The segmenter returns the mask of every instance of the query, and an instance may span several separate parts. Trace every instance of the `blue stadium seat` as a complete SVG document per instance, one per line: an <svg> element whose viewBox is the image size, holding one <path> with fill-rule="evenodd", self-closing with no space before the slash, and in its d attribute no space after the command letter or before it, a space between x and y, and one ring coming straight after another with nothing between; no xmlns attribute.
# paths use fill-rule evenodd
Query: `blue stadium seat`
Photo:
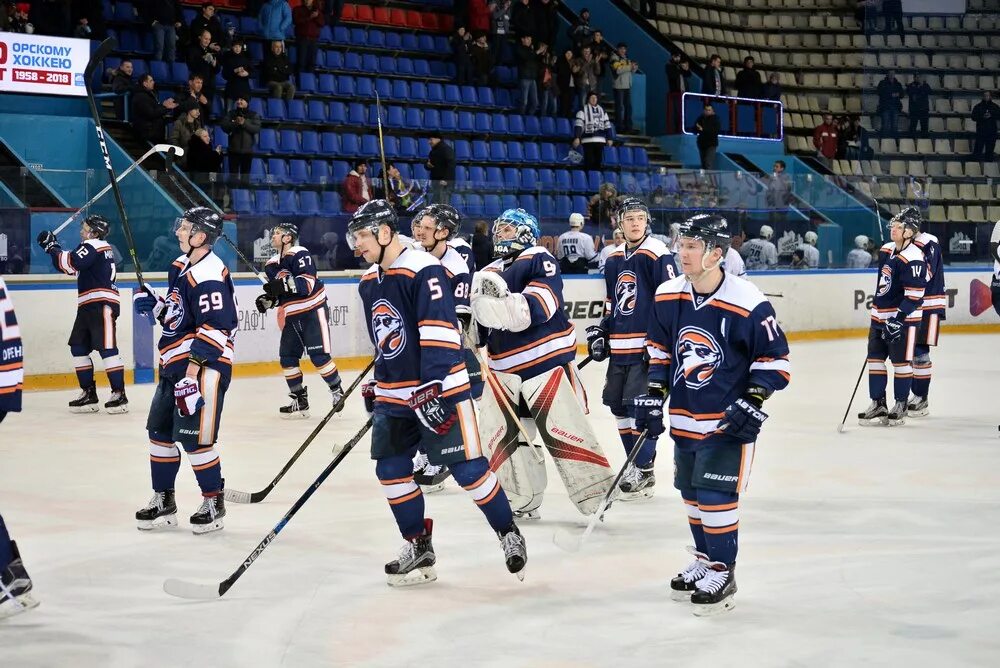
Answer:
<svg viewBox="0 0 1000 668"><path fill-rule="evenodd" d="M316 50L314 65L317 68L325 69L328 67L326 62L327 58L327 53L337 53L335 52L329 52L324 49L320 48Z"/></svg>
<svg viewBox="0 0 1000 668"><path fill-rule="evenodd" d="M252 62L257 63L262 62L264 50L262 42L254 41L250 41L247 46L247 51Z"/></svg>
<svg viewBox="0 0 1000 668"><path fill-rule="evenodd" d="M576 193L592 192L587 180L586 172L580 169L574 169L570 171L571 179L571 190Z"/></svg>
<svg viewBox="0 0 1000 668"><path fill-rule="evenodd" d="M442 84L436 83L427 83L427 98L428 102L437 103L445 102L444 93L444 88Z"/></svg>
<svg viewBox="0 0 1000 668"><path fill-rule="evenodd" d="M258 34L258 25L256 17L250 16L239 16L239 32L244 35L254 35Z"/></svg>
<svg viewBox="0 0 1000 668"><path fill-rule="evenodd" d="M434 60L436 61L429 61L430 76L438 78L455 78L453 77L448 77L448 69L446 63Z"/></svg>
<svg viewBox="0 0 1000 668"><path fill-rule="evenodd" d="M429 173L423 162L412 164L412 177L414 180L425 181L429 180Z"/></svg>
<svg viewBox="0 0 1000 668"><path fill-rule="evenodd" d="M413 63L413 75L420 77L427 78L431 77L429 62L425 59L415 59Z"/></svg>
<svg viewBox="0 0 1000 668"><path fill-rule="evenodd" d="M417 152L417 142L415 138L406 136L400 138L399 147L399 156L403 159L415 159L418 157ZM409 116L410 109L407 109L407 115Z"/></svg>
<svg viewBox="0 0 1000 668"><path fill-rule="evenodd" d="M490 159L490 154L488 144L483 140L472 140L472 159L479 162L488 162Z"/></svg>
<svg viewBox="0 0 1000 668"><path fill-rule="evenodd" d="M347 124L347 106L342 102L336 101L330 103L327 112L327 118L329 122L334 125L342 125Z"/></svg>
<svg viewBox="0 0 1000 668"><path fill-rule="evenodd" d="M455 185L458 190L465 190L468 186L468 169L464 166L458 164L455 168Z"/></svg>
<svg viewBox="0 0 1000 668"><path fill-rule="evenodd" d="M484 112L476 112L474 115L474 129L476 133L489 134L492 130L492 125L490 115Z"/></svg>
<svg viewBox="0 0 1000 668"><path fill-rule="evenodd" d="M324 185L330 182L330 173L328 161L316 159L311 162L309 181L309 183L316 185Z"/></svg>
<svg viewBox="0 0 1000 668"><path fill-rule="evenodd" d="M466 188L471 191L475 191L482 190L486 181L485 171L483 167L477 165L473 165L468 168L466 183Z"/></svg>
<svg viewBox="0 0 1000 668"><path fill-rule="evenodd" d="M513 135L525 135L525 130L524 117L518 114L512 114L507 116L509 133Z"/></svg>
<svg viewBox="0 0 1000 668"><path fill-rule="evenodd" d="M386 35L382 30L376 29L369 29L367 35L366 43L369 48L384 48L385 46Z"/></svg>
<svg viewBox="0 0 1000 668"><path fill-rule="evenodd" d="M324 25L320 30L319 37L319 41L322 43L329 43L333 42L333 32L331 26Z"/></svg>
<svg viewBox="0 0 1000 668"><path fill-rule="evenodd" d="M367 42L367 35L365 30L361 28L351 28L350 33L349 42L354 45L359 46L365 46Z"/></svg>
<svg viewBox="0 0 1000 668"><path fill-rule="evenodd" d="M540 216L538 199L533 195L527 194L523 194L518 197L519 207L536 216Z"/></svg>
<svg viewBox="0 0 1000 668"><path fill-rule="evenodd" d="M506 160L516 163L520 163L524 162L525 158L522 144L518 141L506 142ZM491 142L491 153L494 153L493 145L499 144L503 145L503 142Z"/></svg>
<svg viewBox="0 0 1000 668"><path fill-rule="evenodd" d="M633 165L633 157L632 148L625 146L617 146L619 165L623 168L631 168Z"/></svg>
<svg viewBox="0 0 1000 668"><path fill-rule="evenodd" d="M501 199L501 205L504 210L510 209L514 209L519 208L518 198L514 195L508 195L503 195Z"/></svg>
<svg viewBox="0 0 1000 668"><path fill-rule="evenodd" d="M321 147L322 153L330 155L337 155L340 151L340 145L339 136L332 132L324 132L321 136Z"/></svg>
<svg viewBox="0 0 1000 668"><path fill-rule="evenodd" d="M189 76L189 71L186 63L179 62L171 63L171 73L169 81L179 84L186 84ZM133 65L135 65L137 61L133 61ZM135 66L134 68L134 75L135 73Z"/></svg>
<svg viewBox="0 0 1000 668"><path fill-rule="evenodd" d="M563 118L556 118L556 136L570 139L573 135L573 126L569 119Z"/></svg>
<svg viewBox="0 0 1000 668"><path fill-rule="evenodd" d="M373 54L366 54L368 53L362 55L361 64L361 70L366 73L376 74L380 72L380 65L378 57Z"/></svg>
<svg viewBox="0 0 1000 668"><path fill-rule="evenodd" d="M463 212L466 216L482 216L484 213L484 205L482 195L471 193L465 196L465 206Z"/></svg>
<svg viewBox="0 0 1000 668"><path fill-rule="evenodd" d="M334 184L341 184L351 170L352 167L349 162L341 160L334 160L332 163L331 176Z"/></svg>
<svg viewBox="0 0 1000 668"><path fill-rule="evenodd" d="M482 187L483 191L498 192L502 192L505 187L503 171L500 167L493 166L485 167L485 176Z"/></svg>
<svg viewBox="0 0 1000 668"><path fill-rule="evenodd" d="M309 215L319 215L321 211L318 193L314 191L306 190L299 191L299 204L298 213Z"/></svg>
<svg viewBox="0 0 1000 668"><path fill-rule="evenodd" d="M550 190L556 188L556 178L555 173L552 169L546 168L542 168L538 170L538 183L540 188L544 190Z"/></svg>
<svg viewBox="0 0 1000 668"><path fill-rule="evenodd" d="M289 121L304 122L306 119L306 113L305 102L300 99L294 99L287 102L287 118ZM217 101L220 98L216 97Z"/></svg>
<svg viewBox="0 0 1000 668"><path fill-rule="evenodd" d="M357 72L362 70L362 65L361 54L354 52L349 52L344 54L343 69Z"/></svg>
<svg viewBox="0 0 1000 668"><path fill-rule="evenodd" d="M430 130L438 129L441 125L440 112L436 109L428 108L423 111L423 120L422 124L418 124L415 128Z"/></svg>
<svg viewBox="0 0 1000 668"><path fill-rule="evenodd" d="M520 187L524 190L531 190L533 191L539 189L538 174L536 169L528 167L520 168Z"/></svg>
<svg viewBox="0 0 1000 668"><path fill-rule="evenodd" d="M279 140L280 152L283 153L297 153L301 152L301 145L299 135L295 130L280 130Z"/></svg>
<svg viewBox="0 0 1000 668"><path fill-rule="evenodd" d="M314 93L317 89L317 80L315 74L307 72L299 73L299 83L297 91L301 93Z"/></svg>
<svg viewBox="0 0 1000 668"><path fill-rule="evenodd" d="M420 108L411 106L406 108L405 112L403 125L405 128L415 130L423 127L423 115ZM427 112L435 111L437 110L427 109Z"/></svg>
<svg viewBox="0 0 1000 668"><path fill-rule="evenodd" d="M464 85L460 87L461 102L464 104L472 106L476 106L480 104L477 93L476 88L472 86Z"/></svg>
<svg viewBox="0 0 1000 668"><path fill-rule="evenodd" d="M129 29L121 29L118 34L119 38L120 50L127 52L137 52L141 51L141 45L138 34L134 31Z"/></svg>
<svg viewBox="0 0 1000 668"><path fill-rule="evenodd" d="M333 74L319 74L318 81L318 92L325 95L333 95L336 91L336 80Z"/></svg>
<svg viewBox="0 0 1000 668"><path fill-rule="evenodd" d="M483 86L476 87L476 94L479 106L484 106L491 107L495 106L494 96L491 88ZM464 91L463 93L463 99L464 97Z"/></svg>
<svg viewBox="0 0 1000 668"><path fill-rule="evenodd" d="M367 158L374 158L380 155L380 153L377 136L373 134L362 135L361 142L361 156Z"/></svg>
<svg viewBox="0 0 1000 668"><path fill-rule="evenodd" d="M217 146L221 146L225 151L228 147L228 136L219 125L212 130L213 143Z"/></svg>
<svg viewBox="0 0 1000 668"><path fill-rule="evenodd" d="M457 115L455 111L451 110L442 110L440 113L440 117L439 126L441 130L449 132L457 131Z"/></svg>
<svg viewBox="0 0 1000 668"><path fill-rule="evenodd" d="M489 142L489 149L490 159L495 162L502 162L507 160L507 149L506 144L502 141L494 140Z"/></svg>
<svg viewBox="0 0 1000 668"><path fill-rule="evenodd" d="M571 174L569 170L563 169L554 169L555 181L555 189L559 192L570 192L573 190Z"/></svg>
<svg viewBox="0 0 1000 668"><path fill-rule="evenodd" d="M341 45L350 43L350 30L345 26L336 26L333 30L333 41L336 43Z"/></svg>
<svg viewBox="0 0 1000 668"><path fill-rule="evenodd" d="M572 212L572 203L570 197L565 195L560 195L555 197L555 216L564 219L568 218ZM579 213L586 213L582 211Z"/></svg>
<svg viewBox="0 0 1000 668"><path fill-rule="evenodd" d="M417 144L417 153L419 157L423 160L425 160L431 149L429 138L425 137L419 137Z"/></svg>
<svg viewBox="0 0 1000 668"><path fill-rule="evenodd" d="M525 128L525 134L531 137L537 137L542 134L538 117L534 116L524 116Z"/></svg>
<svg viewBox="0 0 1000 668"><path fill-rule="evenodd" d="M320 139L318 133L314 130L303 130L300 139L301 140L300 151L303 154L309 155L321 153Z"/></svg>
<svg viewBox="0 0 1000 668"><path fill-rule="evenodd" d="M322 214L327 215L336 215L341 213L342 208L340 198L337 192L330 190L326 190L321 193L321 202L320 209Z"/></svg>
<svg viewBox="0 0 1000 668"><path fill-rule="evenodd" d="M540 118L540 128L542 136L551 137L556 136L556 118L548 116L544 116Z"/></svg>
<svg viewBox="0 0 1000 668"><path fill-rule="evenodd" d="M325 64L327 69L331 69L340 70L345 69L344 64L344 54L339 51L331 51L326 51Z"/></svg>
<svg viewBox="0 0 1000 668"><path fill-rule="evenodd" d="M540 162L540 150L538 142L529 141L523 143L524 153L524 162L535 163Z"/></svg>
<svg viewBox="0 0 1000 668"><path fill-rule="evenodd" d="M267 182L267 173L264 159L252 158L251 162L249 179L251 183L260 184Z"/></svg>
<svg viewBox="0 0 1000 668"><path fill-rule="evenodd" d="M538 196L537 209L537 216L540 218L551 218L555 217L555 201L553 196L545 195Z"/></svg>
<svg viewBox="0 0 1000 668"><path fill-rule="evenodd" d="M410 33L403 33L400 35L401 43L401 49L404 51L423 51L420 45L419 40L417 35ZM430 42L433 46L433 41Z"/></svg>
<svg viewBox="0 0 1000 668"><path fill-rule="evenodd" d="M271 158L267 160L268 183L272 183L279 184L288 183L289 179L289 170L287 162L283 159L279 158Z"/></svg>
<svg viewBox="0 0 1000 668"><path fill-rule="evenodd" d="M603 172L601 179L601 183L610 183L617 187L619 181L617 172L611 170Z"/></svg>
<svg viewBox="0 0 1000 668"><path fill-rule="evenodd" d="M385 122L386 125L391 128L404 128L404 108L400 106L391 105L385 108L386 117Z"/></svg>
<svg viewBox="0 0 1000 668"><path fill-rule="evenodd" d="M472 160L472 151L470 143L468 140L456 140L453 145L455 156L457 161L468 162Z"/></svg>
<svg viewBox="0 0 1000 668"><path fill-rule="evenodd" d="M404 57L402 57L393 60L396 64L396 72L401 76L414 76L414 64L412 59Z"/></svg>
<svg viewBox="0 0 1000 668"><path fill-rule="evenodd" d="M354 77L347 75L338 75L336 78L336 91L339 96L352 97L355 95L355 81Z"/></svg>
<svg viewBox="0 0 1000 668"><path fill-rule="evenodd" d="M410 83L409 88L410 91L409 96L410 101L421 102L427 99L427 88L425 83L418 81Z"/></svg>
<svg viewBox="0 0 1000 668"><path fill-rule="evenodd" d="M439 53L449 53L449 41L447 36L438 35L433 37L434 45L432 51Z"/></svg>
<svg viewBox="0 0 1000 668"><path fill-rule="evenodd" d="M588 203L588 197L581 195L576 195L572 197L572 211L581 213L586 216L588 213L589 208Z"/></svg>
<svg viewBox="0 0 1000 668"><path fill-rule="evenodd" d="M421 34L417 36L416 50L432 53L436 51L436 47L434 41L433 36L426 34ZM440 53L450 53L450 49L446 48Z"/></svg>
<svg viewBox="0 0 1000 668"><path fill-rule="evenodd" d="M307 183L309 180L309 172L306 161L302 159L293 159L289 161L288 168L288 177L290 182L297 185Z"/></svg>
<svg viewBox="0 0 1000 668"><path fill-rule="evenodd" d="M462 195L457 193L451 195L449 203L450 205L459 211L463 211L465 207L464 199Z"/></svg>
<svg viewBox="0 0 1000 668"><path fill-rule="evenodd" d="M391 56L382 56L378 58L378 72L382 74L397 74L397 62L395 58Z"/></svg>
<svg viewBox="0 0 1000 668"><path fill-rule="evenodd" d="M341 149L340 154L346 156L352 157L361 155L361 153L358 136L353 134L344 134L340 136L341 144Z"/></svg>
<svg viewBox="0 0 1000 668"><path fill-rule="evenodd" d="M398 101L409 101L410 95L409 84L404 80L397 80L399 79L391 81L391 98Z"/></svg>
<svg viewBox="0 0 1000 668"><path fill-rule="evenodd" d="M598 192L603 181L602 174L598 171L592 170L585 173L587 184L587 191L591 193L596 193Z"/></svg>
<svg viewBox="0 0 1000 668"><path fill-rule="evenodd" d="M374 80L374 91L384 101L392 98L392 83L387 79L379 78Z"/></svg>
<svg viewBox="0 0 1000 668"><path fill-rule="evenodd" d="M505 210L502 206L500 198L498 195L486 195L483 199L483 210L481 215L492 218L497 216Z"/></svg>
<svg viewBox="0 0 1000 668"><path fill-rule="evenodd" d="M542 163L555 163L560 162L559 158L557 157L555 145L551 143L545 142L540 144L540 159Z"/></svg>
<svg viewBox="0 0 1000 668"><path fill-rule="evenodd" d="M496 106L507 109L511 109L515 108L513 95L510 89L502 88L496 91L495 98Z"/></svg>
<svg viewBox="0 0 1000 668"><path fill-rule="evenodd" d="M356 89L355 93L357 97L374 97L374 93L373 80L368 78L356 78Z"/></svg>
<svg viewBox="0 0 1000 668"><path fill-rule="evenodd" d="M146 60L139 58L133 60L133 76L136 80L149 71ZM186 76L185 81L186 83Z"/></svg>
<svg viewBox="0 0 1000 668"><path fill-rule="evenodd" d="M383 140L385 153L386 157L390 159L395 159L399 157L399 140L397 137L390 135L386 135Z"/></svg>
<svg viewBox="0 0 1000 668"><path fill-rule="evenodd" d="M363 104L354 102L348 104L348 111L347 122L352 125L367 125L368 121L367 114L367 106Z"/></svg>
<svg viewBox="0 0 1000 668"><path fill-rule="evenodd" d="M644 168L649 166L649 161L648 154L645 148L641 147L633 147L633 163L636 168Z"/></svg>
<svg viewBox="0 0 1000 668"><path fill-rule="evenodd" d="M604 148L603 159L603 164L612 167L619 167L619 161L618 151L616 146L609 146Z"/></svg>
<svg viewBox="0 0 1000 668"><path fill-rule="evenodd" d="M233 189L231 192L231 202L233 210L238 213L249 213L252 211L253 207L249 191L245 189Z"/></svg>
<svg viewBox="0 0 1000 668"><path fill-rule="evenodd" d="M267 190L256 190L254 193L254 212L257 214L271 214L274 210L274 203L271 191Z"/></svg>
<svg viewBox="0 0 1000 668"><path fill-rule="evenodd" d="M319 123L324 123L328 121L326 104L320 100L309 100L307 107L307 112L306 117L308 121Z"/></svg>
<svg viewBox="0 0 1000 668"><path fill-rule="evenodd" d="M401 35L396 32L389 31L385 33L385 48L398 51L403 49Z"/></svg>
<svg viewBox="0 0 1000 668"><path fill-rule="evenodd" d="M504 135L510 134L508 127L507 117L505 115L498 113L491 114L493 115L483 114L489 116L490 133Z"/></svg>
<svg viewBox="0 0 1000 668"><path fill-rule="evenodd" d="M471 111L457 111L458 127L458 131L464 133L475 133L475 128L474 117Z"/></svg>
<svg viewBox="0 0 1000 668"><path fill-rule="evenodd" d="M444 101L447 103L458 105L463 103L462 100L459 87L453 84L446 84L444 87Z"/></svg>
<svg viewBox="0 0 1000 668"><path fill-rule="evenodd" d="M258 139L257 153L263 153L265 154L278 152L277 134L274 129L264 128L259 132Z"/></svg>
<svg viewBox="0 0 1000 668"><path fill-rule="evenodd" d="M509 191L518 191L522 189L520 175L521 171L521 167L508 167L503 169L503 176L504 190ZM514 160L510 158L509 147L508 148L508 158L513 162Z"/></svg>
<svg viewBox="0 0 1000 668"><path fill-rule="evenodd" d="M502 65L498 65L495 69L495 74L497 81L500 85L508 85L516 83L517 79L516 71L514 68Z"/></svg>
<svg viewBox="0 0 1000 668"><path fill-rule="evenodd" d="M263 118L266 114L265 107L265 101L261 98L254 97L249 100L248 108L252 111L258 114Z"/></svg>
<svg viewBox="0 0 1000 668"><path fill-rule="evenodd" d="M173 80L170 69L169 64L163 61L153 60L149 62L149 72L157 83L162 85L178 83ZM110 57L105 64L109 67L113 67Z"/></svg>

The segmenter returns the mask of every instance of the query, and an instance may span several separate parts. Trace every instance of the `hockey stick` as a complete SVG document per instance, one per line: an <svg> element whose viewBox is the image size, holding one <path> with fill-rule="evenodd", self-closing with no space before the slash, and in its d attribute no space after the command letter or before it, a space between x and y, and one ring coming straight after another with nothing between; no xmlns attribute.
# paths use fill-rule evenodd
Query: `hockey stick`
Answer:
<svg viewBox="0 0 1000 668"><path fill-rule="evenodd" d="M119 183L128 175L140 166L140 164L155 153L160 152L165 152L172 149L176 150L179 155L184 155L184 149L167 144L157 144L121 173L117 175L116 181ZM111 185L109 184L102 189L92 198L82 206L54 230L53 234L57 236L62 231L82 214L84 210L91 206L111 189Z"/></svg>
<svg viewBox="0 0 1000 668"><path fill-rule="evenodd" d="M858 389L866 368L867 368L867 357L858 376L858 378L855 387L841 423L837 428L839 433L844 433L846 421Z"/></svg>
<svg viewBox="0 0 1000 668"><path fill-rule="evenodd" d="M132 232L126 215L125 206L117 180L110 156L91 84L94 71L109 53L117 47L117 41L113 38L106 38L93 53L85 69L84 76L84 83L88 101L104 163L110 180L110 185L114 194L129 252L134 264L136 276L140 286L144 284L141 268Z"/></svg>
<svg viewBox="0 0 1000 668"><path fill-rule="evenodd" d="M529 437L515 409L508 400L502 385L495 377L492 371L477 348L472 346L472 351L480 365L485 383L490 385L494 394L498 398L498 402L509 416L513 419L520 433L530 447L537 464L544 463L543 447L536 444L533 439Z"/></svg>
<svg viewBox="0 0 1000 668"><path fill-rule="evenodd" d="M210 600L222 597L248 569L282 530L296 513L308 500L357 444L373 425L370 417L361 429L341 450L273 528L243 561L237 569L226 579L216 585L198 584L172 578L165 581L162 587L166 594L187 599Z"/></svg>
<svg viewBox="0 0 1000 668"><path fill-rule="evenodd" d="M588 355L588 356L578 364L577 369L581 370L591 362L594 361L592 356Z"/></svg>
<svg viewBox="0 0 1000 668"><path fill-rule="evenodd" d="M619 490L619 484L625 473L634 462L647 437L647 430L643 430L632 449L625 463L620 470L598 508L592 516L586 528L582 534L576 535L566 529L557 530L553 535L553 541L557 547L569 552L575 552L579 551L583 543L594 530L598 522L603 521L604 514L613 501Z"/></svg>
<svg viewBox="0 0 1000 668"><path fill-rule="evenodd" d="M378 93L375 93L376 101L376 109L378 133L382 170L383 189L386 201L392 204L391 190L389 186L389 177L387 169L387 163L385 154L382 123L381 118L382 110Z"/></svg>
<svg viewBox="0 0 1000 668"><path fill-rule="evenodd" d="M765 291L764 296L768 297L779 298L783 298L783 294L779 293L766 293Z"/></svg>

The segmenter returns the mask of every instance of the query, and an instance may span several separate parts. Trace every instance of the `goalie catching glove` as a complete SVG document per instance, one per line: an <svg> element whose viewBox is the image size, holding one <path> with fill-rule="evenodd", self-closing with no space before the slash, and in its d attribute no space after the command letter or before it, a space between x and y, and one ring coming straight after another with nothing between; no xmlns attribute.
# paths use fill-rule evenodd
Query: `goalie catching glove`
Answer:
<svg viewBox="0 0 1000 668"><path fill-rule="evenodd" d="M442 396L442 385L440 381L430 381L416 388L408 401L409 406L427 429L441 435L447 434L458 419L455 407Z"/></svg>
<svg viewBox="0 0 1000 668"><path fill-rule="evenodd" d="M475 274L472 281L471 304L472 313L477 323L487 328L518 332L523 331L531 325L530 309L524 294L510 292L504 280L498 273L491 271L482 271Z"/></svg>
<svg viewBox="0 0 1000 668"><path fill-rule="evenodd" d="M769 416L761 410L764 399L770 394L763 388L757 387L750 387L744 395L727 407L723 418L718 427L719 431L738 439L742 442L746 443L755 442L764 422Z"/></svg>

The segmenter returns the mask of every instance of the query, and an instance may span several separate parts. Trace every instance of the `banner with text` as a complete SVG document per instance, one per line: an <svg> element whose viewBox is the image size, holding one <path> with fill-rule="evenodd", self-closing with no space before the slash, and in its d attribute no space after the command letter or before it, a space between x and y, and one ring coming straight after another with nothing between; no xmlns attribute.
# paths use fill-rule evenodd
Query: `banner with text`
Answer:
<svg viewBox="0 0 1000 668"><path fill-rule="evenodd" d="M54 37L32 34L0 32L0 92L27 93L72 96L82 96L86 95L84 72L90 57L91 47L89 40Z"/></svg>

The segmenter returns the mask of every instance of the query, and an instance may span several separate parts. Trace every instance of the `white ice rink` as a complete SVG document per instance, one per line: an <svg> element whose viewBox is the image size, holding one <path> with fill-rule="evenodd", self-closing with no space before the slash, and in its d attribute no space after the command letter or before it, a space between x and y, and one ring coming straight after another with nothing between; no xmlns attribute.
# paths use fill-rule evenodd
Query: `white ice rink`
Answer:
<svg viewBox="0 0 1000 668"><path fill-rule="evenodd" d="M160 588L167 577L214 583L228 576L328 463L332 444L346 441L365 420L359 397L329 426L262 505L229 505L224 532L192 536L185 520L201 501L186 459L176 484L181 527L165 533L138 533L132 514L150 498L144 417L153 386L130 387L130 415L70 415L64 405L76 392L33 393L25 398L25 412L0 424L0 509L21 549L41 607L0 624L0 667L275 666L491 666L514 667L661 666L870 666L1000 666L1000 452L996 384L1000 335L945 335L935 352L930 416L893 429L858 427L853 416L844 435L836 431L865 353L862 339L792 345L793 383L766 404L771 415L758 446L749 492L742 498L737 609L723 616L699 619L669 597L667 582L688 560L685 512L671 481L670 447L661 449L657 495L647 503L616 505L579 554L565 554L551 543L555 528L584 526L551 466L542 521L522 524L530 558L523 584L505 571L500 545L472 501L451 481L444 492L427 497L428 514L435 519L438 582L401 591L387 588L381 566L402 546L363 441L224 598L209 603L171 599ZM281 376L236 380L228 395L220 440L224 475L231 487L250 491L264 487L320 419L286 423L275 416L286 390ZM594 364L583 371L591 394L591 420L616 468L625 459L610 414L597 404L605 365ZM310 380L316 405L327 395L315 376ZM851 414L868 404L865 380Z"/></svg>

